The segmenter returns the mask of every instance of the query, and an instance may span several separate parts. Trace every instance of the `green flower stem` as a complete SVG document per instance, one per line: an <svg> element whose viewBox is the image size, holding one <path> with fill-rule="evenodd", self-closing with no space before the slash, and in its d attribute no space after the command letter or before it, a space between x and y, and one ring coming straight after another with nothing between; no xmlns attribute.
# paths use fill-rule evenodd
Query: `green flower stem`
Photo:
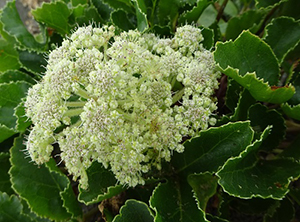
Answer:
<svg viewBox="0 0 300 222"><path fill-rule="evenodd" d="M175 94L172 99L172 104L174 104L181 99L184 93L184 88L183 88Z"/></svg>
<svg viewBox="0 0 300 222"><path fill-rule="evenodd" d="M106 43L104 46L104 53L103 51L104 57L104 61L107 61L107 54L106 53L108 46Z"/></svg>
<svg viewBox="0 0 300 222"><path fill-rule="evenodd" d="M76 109L70 109L64 113L64 116L73 117L73 116L77 116L83 112L83 108L78 108Z"/></svg>
<svg viewBox="0 0 300 222"><path fill-rule="evenodd" d="M81 88L79 88L76 92L77 95L85 99L90 99L90 97L87 91Z"/></svg>
<svg viewBox="0 0 300 222"><path fill-rule="evenodd" d="M65 104L69 107L82 107L87 103L84 101L76 101L74 102L68 102Z"/></svg>

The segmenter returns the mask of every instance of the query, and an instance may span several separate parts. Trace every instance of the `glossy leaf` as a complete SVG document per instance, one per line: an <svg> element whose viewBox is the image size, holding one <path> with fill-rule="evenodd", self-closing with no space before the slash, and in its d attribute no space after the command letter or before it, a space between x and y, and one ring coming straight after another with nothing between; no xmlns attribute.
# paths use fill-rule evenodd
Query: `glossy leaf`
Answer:
<svg viewBox="0 0 300 222"><path fill-rule="evenodd" d="M17 51L15 50L13 45L2 39L0 39L0 72L4 72L13 69L19 69L20 67L20 65L18 57L19 56Z"/></svg>
<svg viewBox="0 0 300 222"><path fill-rule="evenodd" d="M266 30L266 34L264 38L265 42L269 44L278 58L280 65L288 53L292 50L299 44L300 40L300 21L296 21L292 18L286 17L282 17L271 20L273 21L264 29Z"/></svg>
<svg viewBox="0 0 300 222"><path fill-rule="evenodd" d="M261 10L249 10L239 16L233 17L228 21L228 26L227 26L225 35L227 40L231 39L233 40L237 38L243 30L251 29L249 30L254 33L259 29L264 17L265 11Z"/></svg>
<svg viewBox="0 0 300 222"><path fill-rule="evenodd" d="M210 198L216 193L218 184L217 182L218 178L211 174L206 172L207 173L195 174L190 174L187 179L189 184L192 188L195 194L195 196L198 202L199 207L205 212L207 204Z"/></svg>
<svg viewBox="0 0 300 222"><path fill-rule="evenodd" d="M13 188L21 197L27 201L31 209L38 215L44 217L48 217L54 220L64 220L70 218L71 216L63 206L63 201L60 195L66 190L66 182L68 179L64 176L59 175L57 172L50 172L48 168L43 165L38 167L27 158L26 157L24 152L25 146L23 145L24 137L19 137L15 139L14 145L11 150L11 161L12 167L10 171L11 180Z"/></svg>
<svg viewBox="0 0 300 222"><path fill-rule="evenodd" d="M267 107L260 104L256 104L249 108L249 120L250 118L252 128L258 133L262 133L266 127L271 126L272 126L272 128L270 134L266 137L262 143L261 148L264 150L271 150L277 147L279 144L284 138L286 129L285 122L285 121L281 114L275 110L268 110L268 108Z"/></svg>
<svg viewBox="0 0 300 222"><path fill-rule="evenodd" d="M253 132L251 128L249 122L238 122L234 123L229 123L220 127L212 127L207 130L201 131L199 136L187 141L184 144L185 150L182 154L174 153L171 162L173 166L177 172L184 172L185 174L194 173L199 173L208 171L211 172L216 172L220 166L221 166L226 162L228 158L239 155L250 143L253 137Z"/></svg>
<svg viewBox="0 0 300 222"><path fill-rule="evenodd" d="M264 219L264 222L289 222L293 220L295 213L294 206L293 208L293 204L287 197L280 201L279 207L276 209L275 210L272 215L266 215Z"/></svg>
<svg viewBox="0 0 300 222"><path fill-rule="evenodd" d="M44 44L42 44L36 41L36 40L31 33L29 33L27 29L21 20L17 9L16 8L15 4L15 0L13 1L8 1L1 14L1 16L0 20L3 24L3 28L5 32L6 32L11 36L12 36L20 43L22 47L26 47L30 49L41 50L44 48Z"/></svg>
<svg viewBox="0 0 300 222"><path fill-rule="evenodd" d="M80 26L85 26L91 24L93 21L95 24L99 24L103 23L103 19L102 18L99 14L96 8L94 7L87 7L89 8L85 8L82 16L78 17L76 17L76 23Z"/></svg>
<svg viewBox="0 0 300 222"><path fill-rule="evenodd" d="M98 12L101 17L106 21L108 21L110 18L111 13L113 10L109 5L104 3L104 2L97 0L91 0L92 4L94 5Z"/></svg>
<svg viewBox="0 0 300 222"><path fill-rule="evenodd" d="M177 3L172 0L161 0L158 2L157 17L158 15L159 24L163 26L167 25L170 26L171 30L174 31L176 20L176 19L179 15L178 11L179 7ZM172 7L169 6L172 5Z"/></svg>
<svg viewBox="0 0 300 222"><path fill-rule="evenodd" d="M0 74L0 84L3 83L8 83L12 82L23 81L27 82L31 84L35 84L36 82L31 76L23 72L16 70L9 70L4 73Z"/></svg>
<svg viewBox="0 0 300 222"><path fill-rule="evenodd" d="M242 92L243 91L243 87L241 85L231 78L227 78L227 87L225 101L226 106L233 112L235 109L237 107L240 95Z"/></svg>
<svg viewBox="0 0 300 222"><path fill-rule="evenodd" d="M202 13L208 5L209 5L213 2L210 0L198 0L196 5L190 10L186 11L180 15L179 19L178 20L179 24L183 25L185 24L194 22L198 20Z"/></svg>
<svg viewBox="0 0 300 222"><path fill-rule="evenodd" d="M43 3L41 7L31 11L31 12L34 17L38 22L45 23L47 26L52 28L56 30L62 35L64 36L64 35L69 33L71 28L68 23L68 18L71 14L71 12L68 7L64 2L60 1L54 1L56 2L44 3Z"/></svg>
<svg viewBox="0 0 300 222"><path fill-rule="evenodd" d="M293 86L289 85L288 85L284 87L272 87L266 83L262 79L258 79L255 73L248 73L244 76L240 76L238 73L238 69L234 69L230 67L229 67L224 70L222 68L222 72L231 77L249 91L253 97L257 100L265 102L276 103L280 104L287 101L292 97L295 92L295 88Z"/></svg>
<svg viewBox="0 0 300 222"><path fill-rule="evenodd" d="M5 192L1 192L0 190L0 221L11 222L21 221L24 222L32 222L32 220L26 215L22 214L22 205L19 199L14 195L13 195L9 197Z"/></svg>
<svg viewBox="0 0 300 222"><path fill-rule="evenodd" d="M249 107L255 103L256 101L251 95L247 89L244 89L240 94L239 100L238 101L237 106L235 109L233 116L231 116L231 121L235 121L239 120L240 121L244 121L248 119L248 111Z"/></svg>
<svg viewBox="0 0 300 222"><path fill-rule="evenodd" d="M189 185L186 181L176 181L168 180L168 182L159 184L154 191L152 196L150 199L150 206L155 210L156 214L155 218L155 222L207 222L203 211L198 209L196 202L191 191L191 187Z"/></svg>
<svg viewBox="0 0 300 222"><path fill-rule="evenodd" d="M150 210L147 205L143 202L131 199L129 200L127 200L120 210L120 214L118 215L114 218L113 222L133 222L131 221L140 222L153 222L154 220L154 218Z"/></svg>
<svg viewBox="0 0 300 222"><path fill-rule="evenodd" d="M299 120L300 120L300 104L296 105L293 106L286 103L283 103L281 107L285 114L294 119Z"/></svg>
<svg viewBox="0 0 300 222"><path fill-rule="evenodd" d="M127 31L131 29L134 29L134 26L130 21L127 16L126 12L122 10L117 10L113 12L112 11L111 17L113 24L125 31Z"/></svg>
<svg viewBox="0 0 300 222"><path fill-rule="evenodd" d="M258 37L248 31L244 31L234 42L228 41L224 43L218 42L216 46L216 50L214 54L215 59L223 71L230 67L234 69L238 69L238 74L240 78L245 77L247 73L255 72L257 77L264 80L264 82L267 82L271 85L275 85L277 86L279 74L279 67L276 59L270 47ZM234 78L237 81L241 84L238 80Z"/></svg>
<svg viewBox="0 0 300 222"><path fill-rule="evenodd" d="M246 199L254 197L268 198L279 199L283 198L288 191L289 184L292 178L297 178L300 173L300 164L290 159L259 160L256 154L260 147L263 141L270 132L270 128L266 128L260 139L251 144L247 148L240 156L229 159L224 165L223 168L216 174L220 177L219 184L223 187L224 191L233 196Z"/></svg>
<svg viewBox="0 0 300 222"><path fill-rule="evenodd" d="M16 126L16 130L22 133L26 131L27 129L32 123L29 118L25 115L25 111L24 102L22 102L14 108L14 114L13 114L17 119Z"/></svg>
<svg viewBox="0 0 300 222"><path fill-rule="evenodd" d="M256 4L257 9L258 8L261 8L274 7L284 2L289 1L287 0L255 0Z"/></svg>
<svg viewBox="0 0 300 222"><path fill-rule="evenodd" d="M38 75L44 74L45 70L46 70L45 68L47 64L46 60L45 55L39 53L27 51L19 51L19 58L20 62L25 69L29 71Z"/></svg>
<svg viewBox="0 0 300 222"><path fill-rule="evenodd" d="M213 47L214 43L214 34L213 30L207 28L203 28L201 32L201 33L203 36L204 40L202 42L203 47L208 50L209 50Z"/></svg>
<svg viewBox="0 0 300 222"><path fill-rule="evenodd" d="M121 9L122 9L127 12L129 13L133 13L134 15L134 7L131 1L132 0L102 0L102 2L106 3L108 5L112 8L116 10Z"/></svg>
<svg viewBox="0 0 300 222"><path fill-rule="evenodd" d="M16 117L12 114L14 114L14 108L20 103L22 98L26 96L27 91L31 86L32 85L28 83L23 81L19 81L15 82L5 83L0 84L0 123L5 125L10 128L14 128L16 124Z"/></svg>
<svg viewBox="0 0 300 222"><path fill-rule="evenodd" d="M136 10L137 24L137 29L141 32L142 32L149 27L147 18L145 4L144 6L143 0L134 0L134 5Z"/></svg>
<svg viewBox="0 0 300 222"><path fill-rule="evenodd" d="M18 132L13 129L7 127L7 126L0 124L0 142L2 142L7 139L11 137L12 136Z"/></svg>
<svg viewBox="0 0 300 222"><path fill-rule="evenodd" d="M8 172L11 166L9 160L9 153L0 152L0 157L0 192L4 192L10 195L14 193L14 192L11 187L10 177L9 176Z"/></svg>
<svg viewBox="0 0 300 222"><path fill-rule="evenodd" d="M102 200L110 198L122 192L122 191L126 188L121 185L117 185L117 181L115 178L114 174L110 171L104 168L101 163L95 162L87 169L87 173L89 184L89 188L86 190L79 188L79 193L78 200L81 202L85 203L87 205L98 202L102 201Z"/></svg>

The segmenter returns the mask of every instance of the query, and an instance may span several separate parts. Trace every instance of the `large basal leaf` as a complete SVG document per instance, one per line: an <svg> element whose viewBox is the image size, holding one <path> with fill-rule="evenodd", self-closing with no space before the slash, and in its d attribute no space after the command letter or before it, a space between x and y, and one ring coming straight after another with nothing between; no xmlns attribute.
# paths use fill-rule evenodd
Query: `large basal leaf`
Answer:
<svg viewBox="0 0 300 222"><path fill-rule="evenodd" d="M207 172L206 173L196 174L190 174L187 179L189 184L192 188L194 192L200 208L201 209L202 209L205 213L207 204L210 198L216 193L218 184L217 182L218 178L211 174Z"/></svg>
<svg viewBox="0 0 300 222"><path fill-rule="evenodd" d="M285 103L281 105L281 107L285 114L294 119L299 120L300 120L300 104L296 105L292 106L294 105L290 105L287 103Z"/></svg>
<svg viewBox="0 0 300 222"><path fill-rule="evenodd" d="M281 17L272 20L265 29L266 34L264 38L264 41L270 45L278 59L280 64L281 64L287 54L295 48L300 41L300 21L296 21L292 18L288 17Z"/></svg>
<svg viewBox="0 0 300 222"><path fill-rule="evenodd" d="M5 222L16 222L20 221L25 222L32 222L32 220L26 215L22 214L22 205L19 199L14 195L13 195L9 197L5 192L1 192L0 190L0 221Z"/></svg>
<svg viewBox="0 0 300 222"><path fill-rule="evenodd" d="M195 22L198 20L202 13L208 5L209 5L213 2L210 0L198 0L196 5L190 10L186 11L180 15L179 20L178 18L178 23L182 25L189 23Z"/></svg>
<svg viewBox="0 0 300 222"><path fill-rule="evenodd" d="M155 210L156 214L155 218L155 222L208 222L205 218L205 213L197 207L197 204L192 192L189 184L185 181L175 181L170 179L165 183L160 183L154 191L152 196L150 199L150 206Z"/></svg>
<svg viewBox="0 0 300 222"><path fill-rule="evenodd" d="M70 182L66 177L61 175L56 172L52 172L44 165L37 166L28 159L24 153L25 145L23 145L24 139L22 136L15 139L14 145L11 149L11 160L12 167L9 172L11 177L12 186L16 193L26 200L31 208L38 216L50 218L54 220L65 220L71 217L71 216L63 206L64 202L61 196L66 190L66 184Z"/></svg>
<svg viewBox="0 0 300 222"><path fill-rule="evenodd" d="M9 128L6 126L2 124L0 124L0 142L2 142L7 139L11 137L12 136L18 132L13 129Z"/></svg>
<svg viewBox="0 0 300 222"><path fill-rule="evenodd" d="M224 43L218 42L216 46L216 50L214 53L214 57L216 61L223 71L230 67L238 70L238 76L243 77L248 73L255 72L257 77L262 79L266 82L273 86L273 85L277 86L279 74L279 68L277 60L275 56L270 47L257 36L248 31L244 31L234 42L228 41Z"/></svg>
<svg viewBox="0 0 300 222"><path fill-rule="evenodd" d="M101 0L102 2L107 4L108 5L112 8L116 10L121 9L123 9L125 12L135 14L134 6L131 0Z"/></svg>
<svg viewBox="0 0 300 222"><path fill-rule="evenodd" d="M221 166L226 162L228 158L239 155L251 143L253 136L253 131L250 126L250 122L245 122L229 123L220 127L212 127L207 130L201 131L199 137L196 137L184 143L185 150L182 154L174 153L171 163L177 172L184 172L185 174L194 173L199 173L208 171L211 172L216 172L220 166Z"/></svg>
<svg viewBox="0 0 300 222"><path fill-rule="evenodd" d="M0 20L3 24L3 28L5 32L6 32L11 36L15 37L17 41L21 44L21 47L25 46L26 47L32 50L32 49L39 50L43 50L45 44L40 44L42 43L37 42L33 35L29 33L27 29L21 20L18 12L15 5L15 0L13 1L8 1L1 14L1 16Z"/></svg>
<svg viewBox="0 0 300 222"><path fill-rule="evenodd" d="M159 22L160 25L163 26L167 25L170 26L171 30L174 31L175 31L174 29L176 25L176 21L179 15L178 10L179 8L178 3L177 3L172 0L160 0L158 3L157 10L157 14ZM170 7L171 6L173 7Z"/></svg>
<svg viewBox="0 0 300 222"><path fill-rule="evenodd" d="M43 3L41 7L31 11L31 12L34 17L38 22L45 23L47 26L52 28L56 30L63 36L69 33L71 28L68 23L68 18L71 14L71 12L68 7L67 4L62 1L54 1L56 2L44 3Z"/></svg>
<svg viewBox="0 0 300 222"><path fill-rule="evenodd" d="M226 193L236 197L248 199L254 197L280 199L284 197L288 191L289 184L292 178L297 178L300 173L300 164L290 159L284 159L262 160L257 157L257 153L263 141L270 132L269 126L264 132L259 140L256 141L247 148L240 156L229 159L217 174L219 177L219 183Z"/></svg>
<svg viewBox="0 0 300 222"><path fill-rule="evenodd" d="M148 205L143 202L132 199L128 200L127 200L120 210L120 214L115 217L113 221L114 222L133 222L131 221L138 222L153 222L154 220L154 218L148 206Z"/></svg>
<svg viewBox="0 0 300 222"><path fill-rule="evenodd" d="M92 3L96 8L101 17L106 21L108 21L110 19L110 15L113 10L108 4L106 4L103 2L99 0L91 0Z"/></svg>
<svg viewBox="0 0 300 222"><path fill-rule="evenodd" d="M3 72L14 69L19 69L20 67L20 65L18 57L19 56L17 51L14 49L14 45L2 39L0 39L0 72Z"/></svg>
<svg viewBox="0 0 300 222"><path fill-rule="evenodd" d="M143 0L134 0L134 5L136 10L137 24L137 28L141 33L149 27L148 25L147 14L147 10L144 4Z"/></svg>
<svg viewBox="0 0 300 222"><path fill-rule="evenodd" d="M250 118L252 128L259 134L263 132L265 128L269 127L267 126L272 126L272 128L270 134L266 137L262 143L261 148L264 150L271 150L275 148L279 145L280 141L284 139L286 129L285 122L285 121L281 114L275 110L268 110L268 108L267 107L260 104L256 104L252 106L251 106L249 110L249 120Z"/></svg>
<svg viewBox="0 0 300 222"><path fill-rule="evenodd" d="M9 176L8 172L11 166L9 160L9 153L5 153L1 152L0 155L0 188L0 192L4 192L10 195L11 194L15 193L14 192L11 187L10 177Z"/></svg>
<svg viewBox="0 0 300 222"><path fill-rule="evenodd" d="M115 178L113 173L107 169L105 169L101 163L95 162L87 169L87 174L88 178L89 188L86 190L79 188L79 193L78 200L81 202L85 203L87 205L98 202L102 201L102 200L110 198L122 192L126 188L121 185L117 185L117 181Z"/></svg>
<svg viewBox="0 0 300 222"><path fill-rule="evenodd" d="M266 11L260 10L249 10L235 17L232 17L228 22L228 27L227 25L225 36L227 40L231 39L233 40L237 38L243 30L245 30L249 29L254 33L258 30L260 26L263 21L263 17Z"/></svg>
<svg viewBox="0 0 300 222"><path fill-rule="evenodd" d="M258 79L255 73L247 73L247 74L243 76L239 75L239 71L240 70L229 67L225 69L221 69L223 73L231 77L249 91L254 98L259 101L267 102L271 103L275 103L279 104L287 101L293 96L295 92L295 88L293 86L289 85L283 87L279 87L271 86L267 83L265 83L263 79Z"/></svg>
<svg viewBox="0 0 300 222"><path fill-rule="evenodd" d="M225 100L225 104L233 113L234 111L238 105L238 104L239 99L240 97L241 92L242 94L243 88L241 85L231 78L227 78L227 87Z"/></svg>

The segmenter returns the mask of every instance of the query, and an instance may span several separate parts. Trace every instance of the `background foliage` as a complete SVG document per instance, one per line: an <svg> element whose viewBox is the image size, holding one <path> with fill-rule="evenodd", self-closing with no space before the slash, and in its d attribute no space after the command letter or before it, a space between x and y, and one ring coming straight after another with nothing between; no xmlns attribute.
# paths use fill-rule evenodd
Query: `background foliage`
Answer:
<svg viewBox="0 0 300 222"><path fill-rule="evenodd" d="M34 18L39 24L40 32L36 36L29 32L21 20L14 1L8 1L0 15L0 166L0 221L112 221L116 222L149 221L163 222L214 221L245 221L245 219L256 221L295 221L299 219L300 187L299 181L300 171L300 138L298 134L300 130L300 69L299 64L300 41L299 0L293 0L111 0L59 0L46 3L31 12ZM184 24L193 24L201 28L204 37L203 46L213 51L215 60L223 74L220 80L220 87L216 94L218 100L217 125L201 132L198 137L187 140L184 144L186 151L182 154L175 153L170 164L166 162L160 175L150 180L143 186L128 188L117 184L113 174L95 162L88 170L90 186L88 190L77 189L77 183L71 182L64 170L63 164L56 164L57 158L39 167L26 158L23 151L25 147L23 143L31 123L24 115L23 101L28 89L42 77L46 64L45 53L59 45L63 38L79 25L92 24L113 24L118 27L118 31L136 29L142 32L152 32L162 36L172 36L177 27Z"/></svg>

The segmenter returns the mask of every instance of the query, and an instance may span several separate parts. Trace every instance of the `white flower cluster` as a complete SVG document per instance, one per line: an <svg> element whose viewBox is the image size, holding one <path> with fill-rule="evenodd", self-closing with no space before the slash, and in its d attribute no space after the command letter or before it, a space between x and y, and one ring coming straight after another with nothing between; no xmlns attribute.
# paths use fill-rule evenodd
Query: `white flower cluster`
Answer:
<svg viewBox="0 0 300 222"><path fill-rule="evenodd" d="M218 86L219 73L215 69L212 53L204 49L200 43L202 39L201 30L189 25L177 29L174 38L160 38L152 34L143 34L137 31L124 32L115 37L113 26L97 28L91 26L79 28L67 39L63 41L62 46L56 49L49 54L47 69L42 81L29 90L27 99L25 104L27 116L31 118L34 125L27 142L27 150L33 161L39 164L48 161L53 150L52 144L58 143L61 150L61 157L70 173L74 175L74 179L80 178L81 187L87 188L88 182L86 171L93 161L98 161L113 172L120 183L132 186L144 183L145 176L152 168L161 169L161 160L170 161L173 152L183 152L184 148L182 144L183 137L193 137L201 130L215 123L215 119L210 117L212 112L216 110L216 100L213 96L215 90Z"/></svg>

